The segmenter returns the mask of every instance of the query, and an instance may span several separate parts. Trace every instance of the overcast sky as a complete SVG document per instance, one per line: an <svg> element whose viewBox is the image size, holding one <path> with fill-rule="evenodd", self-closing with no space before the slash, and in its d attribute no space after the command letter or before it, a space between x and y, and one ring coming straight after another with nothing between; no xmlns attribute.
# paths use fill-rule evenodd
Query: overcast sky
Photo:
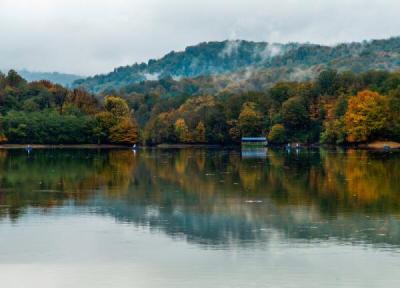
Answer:
<svg viewBox="0 0 400 288"><path fill-rule="evenodd" d="M172 50L183 50L186 46L209 40L240 39L276 42L288 42L293 41L332 44L343 42L382 38L400 35L400 0L395 0L0 0L0 68L30 69L36 71L58 71L87 75L111 71L114 67L146 61L150 58L157 58Z"/></svg>

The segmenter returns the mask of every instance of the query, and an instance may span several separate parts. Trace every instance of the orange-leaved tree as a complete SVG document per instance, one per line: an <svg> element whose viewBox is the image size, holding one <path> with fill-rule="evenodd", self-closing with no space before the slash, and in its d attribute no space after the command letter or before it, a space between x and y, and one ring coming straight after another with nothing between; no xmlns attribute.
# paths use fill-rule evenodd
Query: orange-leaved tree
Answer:
<svg viewBox="0 0 400 288"><path fill-rule="evenodd" d="M138 136L138 127L135 121L134 120L127 117L124 117L120 119L117 124L110 129L109 139L112 143L123 144L132 144L137 142Z"/></svg>
<svg viewBox="0 0 400 288"><path fill-rule="evenodd" d="M376 137L383 133L388 124L389 107L387 98L375 92L365 90L350 98L348 102L348 108L345 117L345 126L347 134L347 140L350 142L364 142L368 140L373 140L370 138Z"/></svg>
<svg viewBox="0 0 400 288"><path fill-rule="evenodd" d="M99 113L95 116L99 123L99 127L96 127L95 135L97 133L100 143L100 139L106 137L110 143L121 144L135 144L138 140L138 126L132 114L126 101L122 98L114 96L107 96L104 101L104 105L105 111Z"/></svg>
<svg viewBox="0 0 400 288"><path fill-rule="evenodd" d="M176 120L175 125L175 131L177 135L179 142L184 143L188 143L192 142L192 137L189 131L189 129L184 119L182 118L180 118Z"/></svg>
<svg viewBox="0 0 400 288"><path fill-rule="evenodd" d="M198 143L205 143L206 141L206 129L204 123L201 121L199 121L196 127L194 134L194 141Z"/></svg>

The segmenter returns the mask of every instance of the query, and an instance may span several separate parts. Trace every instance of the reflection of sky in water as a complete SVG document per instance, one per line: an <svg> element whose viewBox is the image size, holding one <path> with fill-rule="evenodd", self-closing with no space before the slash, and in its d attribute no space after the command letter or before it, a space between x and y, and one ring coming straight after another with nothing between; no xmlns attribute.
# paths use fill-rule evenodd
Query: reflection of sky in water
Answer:
<svg viewBox="0 0 400 288"><path fill-rule="evenodd" d="M372 244L376 247L399 247L400 235L400 217L394 216L376 217L357 213L340 217L333 217L321 218L317 211L310 210L305 207L277 207L270 203L268 198L263 200L249 200L238 202L231 200L229 208L225 207L226 202L222 203L215 202L212 207L213 213L202 212L187 210L182 206L171 210L167 208L137 205L128 205L124 202L105 203L97 201L96 212L111 215L120 222L127 223L132 223L158 231L162 231L173 237L180 234L187 241L222 249L237 245L253 247L261 242L269 242L271 231L279 234L283 241L308 243L314 241L318 242L330 240L347 244L354 244L363 245Z"/></svg>
<svg viewBox="0 0 400 288"><path fill-rule="evenodd" d="M8 237L0 237L0 258L1 280L3 287L33 287L32 282L37 287L332 287L396 287L400 284L397 272L400 262L400 256L392 251L377 250L372 248L354 245L341 245L333 242L289 243L281 238L280 232L269 230L269 241L255 246L251 250L237 246L227 249L204 249L175 237L169 237L161 232L125 223L118 223L111 217L104 217L81 210L72 209L65 211L61 209L48 215L38 214L32 209L15 225L6 220L0 224L0 233Z"/></svg>
<svg viewBox="0 0 400 288"><path fill-rule="evenodd" d="M392 155L350 151L339 153L321 151L290 153L270 150L265 157L244 157L239 151L199 150L159 151L161 150L140 151L135 155L130 151L95 152L35 151L29 157L17 151L10 151L0 157L0 280L4 287L29 287L31 283L38 283L33 287L399 287L400 279L396 274L400 263L400 201L399 188L400 154Z"/></svg>

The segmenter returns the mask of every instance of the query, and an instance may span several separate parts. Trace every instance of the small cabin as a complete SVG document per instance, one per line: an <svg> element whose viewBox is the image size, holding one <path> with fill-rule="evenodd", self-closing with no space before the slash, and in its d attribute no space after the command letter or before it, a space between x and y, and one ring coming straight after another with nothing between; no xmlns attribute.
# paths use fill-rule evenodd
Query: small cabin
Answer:
<svg viewBox="0 0 400 288"><path fill-rule="evenodd" d="M265 137L242 137L241 141L241 145L247 147L266 147L268 144L267 138Z"/></svg>

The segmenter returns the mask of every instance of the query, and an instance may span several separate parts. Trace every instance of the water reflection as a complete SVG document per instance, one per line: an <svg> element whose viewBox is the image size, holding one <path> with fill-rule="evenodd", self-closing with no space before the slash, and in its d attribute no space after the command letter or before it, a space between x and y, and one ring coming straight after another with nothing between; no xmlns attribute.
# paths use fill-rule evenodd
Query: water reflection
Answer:
<svg viewBox="0 0 400 288"><path fill-rule="evenodd" d="M280 237L285 241L340 241L346 243L371 244L388 247L398 247L400 243L400 153L374 153L366 151L354 151L302 150L298 153L269 150L264 157L251 157L235 150L153 150L134 152L127 150L35 150L29 156L18 150L0 151L0 218L9 218L16 222L31 206L41 210L44 214L53 212L55 207L79 207L100 215L109 215L119 221L147 227L195 243L220 247L232 245L253 245L268 242L271 237Z"/></svg>
<svg viewBox="0 0 400 288"><path fill-rule="evenodd" d="M254 158L265 159L267 156L268 148L242 148L241 151L241 155L243 159L250 159Z"/></svg>

